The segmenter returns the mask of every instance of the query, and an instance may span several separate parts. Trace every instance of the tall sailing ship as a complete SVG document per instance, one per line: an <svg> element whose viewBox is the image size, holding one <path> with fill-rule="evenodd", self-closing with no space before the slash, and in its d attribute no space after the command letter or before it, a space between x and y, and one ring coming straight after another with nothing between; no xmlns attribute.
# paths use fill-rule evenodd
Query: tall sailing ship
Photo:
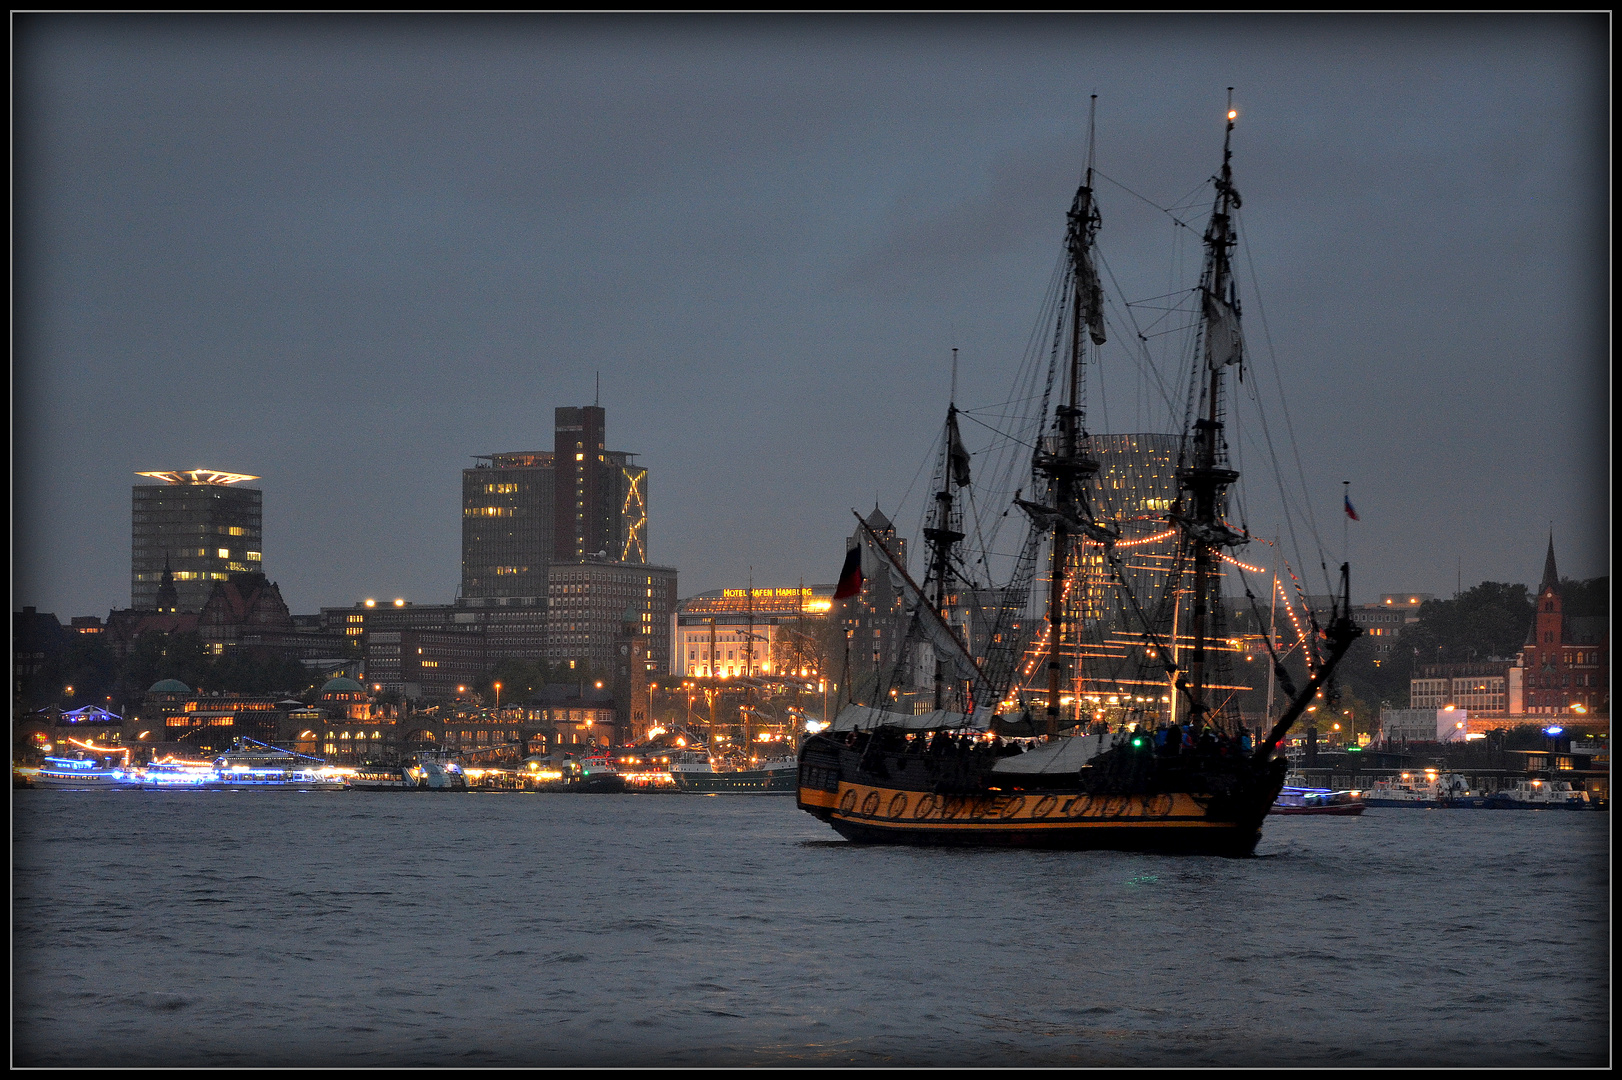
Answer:
<svg viewBox="0 0 1622 1080"><path fill-rule="evenodd" d="M1336 608L1326 628L1311 627L1306 684L1296 688L1268 637L1269 664L1288 702L1266 731L1247 732L1238 710L1223 619L1223 569L1253 536L1228 518L1238 472L1229 456L1230 383L1245 363L1233 263L1239 198L1231 171L1232 101L1204 244L1201 279L1188 298L1194 325L1183 430L1177 442L1174 493L1150 514L1127 512L1100 478L1100 462L1086 422L1086 372L1106 339L1104 301L1094 250L1101 219L1095 195L1092 154L1067 215L1063 282L1055 296L1047 370L1021 378L1040 405L1032 430L1006 433L1008 444L1026 447L1028 470L1010 501L1026 524L1025 539L1002 586L985 581L989 543L972 559L964 541L988 532L972 513L970 456L962 440L954 386L942 434L927 524L928 565L921 584L858 515L861 539L883 572L902 585L911 607L910 646L890 679L867 686L868 705L853 701L800 749L798 805L853 841L881 843L1109 849L1248 855L1285 780L1286 761L1274 755L1292 723L1306 711L1360 632L1349 618L1349 568L1342 564ZM1172 549L1153 574L1131 563L1133 548L1157 540Z"/></svg>

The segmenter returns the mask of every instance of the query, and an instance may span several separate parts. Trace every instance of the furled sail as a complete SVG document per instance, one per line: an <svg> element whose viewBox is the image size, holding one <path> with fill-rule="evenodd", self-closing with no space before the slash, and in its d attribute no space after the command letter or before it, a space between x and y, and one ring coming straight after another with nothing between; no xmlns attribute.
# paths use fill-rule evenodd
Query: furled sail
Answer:
<svg viewBox="0 0 1622 1080"><path fill-rule="evenodd" d="M1240 362L1242 358L1242 339L1238 312L1234 306L1208 291L1205 297L1205 310L1209 365L1212 370Z"/></svg>
<svg viewBox="0 0 1622 1080"><path fill-rule="evenodd" d="M1099 215L1091 197L1093 189L1084 185L1078 191L1069 216L1068 244L1070 248L1075 276L1079 321L1088 328L1088 333L1095 345L1102 345L1106 342L1102 290L1093 257L1092 238L1098 227Z"/></svg>
<svg viewBox="0 0 1622 1080"><path fill-rule="evenodd" d="M898 713L870 706L854 704L845 707L833 720L831 728L835 732L864 731L882 727L915 731L953 730L970 729L981 731L989 730L993 721L991 710L980 709L970 714L945 710L938 710L916 715Z"/></svg>

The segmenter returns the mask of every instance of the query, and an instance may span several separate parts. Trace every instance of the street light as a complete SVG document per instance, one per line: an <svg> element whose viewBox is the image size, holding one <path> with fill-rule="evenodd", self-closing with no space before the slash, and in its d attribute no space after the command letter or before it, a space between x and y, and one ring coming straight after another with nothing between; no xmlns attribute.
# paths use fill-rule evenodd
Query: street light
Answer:
<svg viewBox="0 0 1622 1080"><path fill-rule="evenodd" d="M499 703L500 693L502 686L501 682L497 681L492 684L495 692L495 699L496 709L499 713Z"/></svg>

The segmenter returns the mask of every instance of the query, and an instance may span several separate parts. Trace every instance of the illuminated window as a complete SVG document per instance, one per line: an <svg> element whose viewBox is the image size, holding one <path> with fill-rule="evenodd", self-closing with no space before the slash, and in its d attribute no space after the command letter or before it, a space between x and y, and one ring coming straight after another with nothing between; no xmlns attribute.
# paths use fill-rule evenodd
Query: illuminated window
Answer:
<svg viewBox="0 0 1622 1080"><path fill-rule="evenodd" d="M217 557L221 559L229 559L229 549L225 548L219 548L217 551Z"/></svg>
<svg viewBox="0 0 1622 1080"><path fill-rule="evenodd" d="M248 530L242 527L237 527L233 526L226 529L227 535L234 536L242 536L246 535Z"/></svg>
<svg viewBox="0 0 1622 1080"><path fill-rule="evenodd" d="M246 559L250 561L262 561L262 553L255 551L246 551L245 554Z"/></svg>

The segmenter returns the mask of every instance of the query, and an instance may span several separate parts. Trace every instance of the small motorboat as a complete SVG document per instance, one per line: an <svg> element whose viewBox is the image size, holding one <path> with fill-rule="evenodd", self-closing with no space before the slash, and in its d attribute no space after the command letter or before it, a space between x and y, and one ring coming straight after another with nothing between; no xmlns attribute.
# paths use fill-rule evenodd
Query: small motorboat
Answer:
<svg viewBox="0 0 1622 1080"><path fill-rule="evenodd" d="M1282 788L1271 809L1270 814L1308 814L1342 816L1356 816L1363 812L1365 805L1360 790L1338 791L1329 789L1287 786Z"/></svg>

